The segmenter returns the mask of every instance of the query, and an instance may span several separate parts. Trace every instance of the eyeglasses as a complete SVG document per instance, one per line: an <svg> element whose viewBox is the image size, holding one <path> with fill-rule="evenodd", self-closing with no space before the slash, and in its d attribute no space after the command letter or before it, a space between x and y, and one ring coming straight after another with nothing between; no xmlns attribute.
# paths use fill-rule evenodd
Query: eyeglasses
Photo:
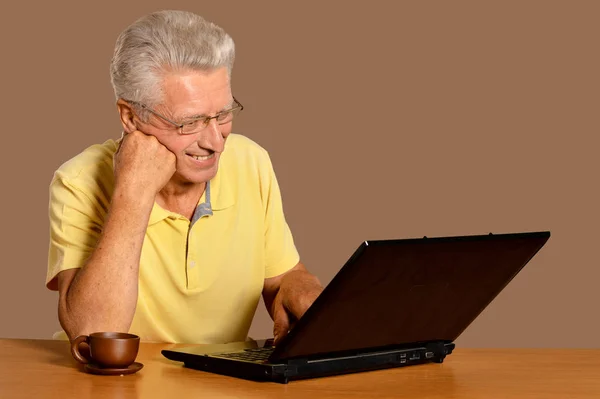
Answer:
<svg viewBox="0 0 600 399"><path fill-rule="evenodd" d="M180 134L184 135L195 134L205 129L209 125L211 120L214 118L219 125L227 124L232 121L243 109L243 105L234 98L233 99L234 103L233 107L229 109L221 111L213 116L202 116L182 123L178 123L173 121L151 109L145 105L134 101L128 101L132 104L135 104L178 128Z"/></svg>

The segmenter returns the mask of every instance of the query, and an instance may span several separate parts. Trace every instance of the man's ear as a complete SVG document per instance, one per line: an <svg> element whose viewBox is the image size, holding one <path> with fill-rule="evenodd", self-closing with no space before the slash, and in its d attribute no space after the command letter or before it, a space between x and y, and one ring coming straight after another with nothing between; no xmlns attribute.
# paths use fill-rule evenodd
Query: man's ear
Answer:
<svg viewBox="0 0 600 399"><path fill-rule="evenodd" d="M132 110L130 105L122 99L117 100L117 107L119 114L121 123L123 127L124 132L127 134L131 133L137 130L137 129L133 120L134 114Z"/></svg>

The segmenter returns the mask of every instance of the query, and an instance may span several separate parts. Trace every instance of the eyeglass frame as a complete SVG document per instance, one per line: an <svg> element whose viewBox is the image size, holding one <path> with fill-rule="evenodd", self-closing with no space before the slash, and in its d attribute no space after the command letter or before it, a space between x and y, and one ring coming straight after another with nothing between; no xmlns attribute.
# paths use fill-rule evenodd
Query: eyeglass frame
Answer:
<svg viewBox="0 0 600 399"><path fill-rule="evenodd" d="M178 123L160 114L144 104L138 102L126 100L128 102L139 106L158 117L171 124L175 126L179 130L179 134L184 135L189 135L198 133L202 131L208 127L210 123L210 120L214 119L217 120L217 118L225 113L232 113L232 116L235 110L239 109L239 113L245 108L233 95L233 101L237 105L227 110L220 111L216 115L212 116L206 116L195 118L190 121L186 123ZM204 120L204 127L197 131L186 133L183 132L183 126L190 124L195 123L200 120ZM231 120L229 121L222 124L231 122Z"/></svg>

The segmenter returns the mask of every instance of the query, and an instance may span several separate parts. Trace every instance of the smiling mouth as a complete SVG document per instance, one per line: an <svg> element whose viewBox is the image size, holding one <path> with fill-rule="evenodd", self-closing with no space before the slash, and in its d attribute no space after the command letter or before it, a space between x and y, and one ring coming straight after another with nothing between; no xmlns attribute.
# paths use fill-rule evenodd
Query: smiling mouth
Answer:
<svg viewBox="0 0 600 399"><path fill-rule="evenodd" d="M185 154L191 157L196 160L201 161L207 160L213 158L215 154L216 153L212 153L212 154L204 156L200 155Z"/></svg>

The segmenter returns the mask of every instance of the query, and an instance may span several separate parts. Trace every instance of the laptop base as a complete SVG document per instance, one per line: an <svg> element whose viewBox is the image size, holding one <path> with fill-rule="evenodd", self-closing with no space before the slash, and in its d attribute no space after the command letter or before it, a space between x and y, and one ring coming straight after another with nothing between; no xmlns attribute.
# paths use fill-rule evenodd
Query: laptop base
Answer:
<svg viewBox="0 0 600 399"><path fill-rule="evenodd" d="M389 349L361 354L332 356L310 359L291 359L278 364L264 363L240 360L234 361L214 353L200 354L202 346L190 347L190 354L181 349L175 351L165 350L161 352L166 358L183 362L184 367L197 370L254 381L274 382L286 384L291 381L304 379L324 377L370 371L431 363L442 363L447 355L451 354L455 347L453 343L431 343L421 347L398 349Z"/></svg>

